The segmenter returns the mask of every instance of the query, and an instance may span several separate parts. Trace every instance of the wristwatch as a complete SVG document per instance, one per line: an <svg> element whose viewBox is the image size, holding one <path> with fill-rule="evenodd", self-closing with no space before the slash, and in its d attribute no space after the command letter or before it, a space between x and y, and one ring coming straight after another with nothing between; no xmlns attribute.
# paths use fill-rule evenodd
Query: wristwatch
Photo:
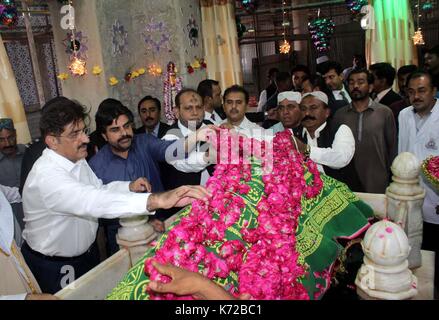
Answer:
<svg viewBox="0 0 439 320"><path fill-rule="evenodd" d="M310 145L307 144L305 148L304 154L305 158L309 158L310 156L311 149Z"/></svg>

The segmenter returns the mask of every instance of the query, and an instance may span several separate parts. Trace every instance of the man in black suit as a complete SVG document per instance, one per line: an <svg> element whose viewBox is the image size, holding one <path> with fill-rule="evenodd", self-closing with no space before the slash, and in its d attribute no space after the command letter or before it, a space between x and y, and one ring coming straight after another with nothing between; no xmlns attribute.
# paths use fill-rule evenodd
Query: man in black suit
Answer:
<svg viewBox="0 0 439 320"><path fill-rule="evenodd" d="M170 127L167 123L160 122L161 108L161 104L159 100L151 96L146 96L142 99L141 99L138 105L138 112L142 122L143 126L139 128L134 131L135 134L147 133L151 134L160 139L166 134Z"/></svg>
<svg viewBox="0 0 439 320"><path fill-rule="evenodd" d="M210 165L210 160L206 152L207 150L205 143L197 143L195 149L188 156L186 163L186 167L180 166L178 170L172 165L168 163L159 163L160 168L161 178L165 190L169 190L174 188L174 186L189 185L201 185L205 186L208 179L213 172L214 166ZM167 133L161 140L173 141L183 137L186 137L200 128L209 125L214 125L209 120L205 120L205 110L203 104L203 100L196 90L190 89L183 89L177 95L175 99L175 109L178 120L172 125ZM162 211L161 219L166 219L180 210L177 207Z"/></svg>
<svg viewBox="0 0 439 320"><path fill-rule="evenodd" d="M222 107L222 91L219 82L211 79L207 79L200 82L197 89L198 94L202 97L205 114L205 119L211 122L216 125L220 124L224 118L219 115L215 110Z"/></svg>
<svg viewBox="0 0 439 320"><path fill-rule="evenodd" d="M374 101L389 107L391 105L396 102L403 100L403 98L392 89L396 75L396 71L391 64L382 62L384 63L377 63L370 66L370 70L375 77L374 86L373 84L375 97Z"/></svg>
<svg viewBox="0 0 439 320"><path fill-rule="evenodd" d="M343 71L341 64L335 61L327 61L322 63L317 66L317 70L322 76L324 80L327 87L326 92L328 96L328 106L331 112L330 117L332 117L336 112L336 111L345 106L350 104L352 100L349 93L344 84Z"/></svg>

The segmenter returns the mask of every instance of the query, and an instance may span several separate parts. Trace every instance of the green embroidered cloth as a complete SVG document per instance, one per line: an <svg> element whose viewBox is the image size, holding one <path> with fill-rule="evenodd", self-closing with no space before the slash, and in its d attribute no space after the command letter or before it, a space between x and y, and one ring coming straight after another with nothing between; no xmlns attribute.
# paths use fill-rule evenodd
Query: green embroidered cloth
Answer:
<svg viewBox="0 0 439 320"><path fill-rule="evenodd" d="M301 280L308 292L311 299L318 298L325 292L329 284L319 273L329 269L335 261L342 249L341 245L337 243L336 239L342 237L351 238L365 230L368 226L368 218L373 217L373 210L363 202L343 184L327 176L322 175L324 186L322 191L315 199L302 199L302 206L303 210L296 235L297 239L296 247L300 255L299 262L308 266L307 276ZM165 233L158 242L156 246L148 249L146 253L124 277L108 296L108 300L145 300L150 298L145 289L150 279L144 273L144 262L146 258L153 257L156 250L160 248L166 239L168 233ZM238 239L242 241L240 230L245 220L249 221L248 228L256 227L258 213L256 207L264 192L264 186L262 180L262 172L259 165L254 164L252 168L252 180L248 183L251 188L250 192L242 197L246 204L239 221L226 231L226 240ZM226 279L215 278L214 281L226 288L231 284L238 288L238 275L232 272ZM178 217L169 229L172 229L185 216L192 210L188 207L178 213ZM218 254L218 249L222 243L218 243L206 249ZM305 176L307 182L312 181L312 176L308 171Z"/></svg>

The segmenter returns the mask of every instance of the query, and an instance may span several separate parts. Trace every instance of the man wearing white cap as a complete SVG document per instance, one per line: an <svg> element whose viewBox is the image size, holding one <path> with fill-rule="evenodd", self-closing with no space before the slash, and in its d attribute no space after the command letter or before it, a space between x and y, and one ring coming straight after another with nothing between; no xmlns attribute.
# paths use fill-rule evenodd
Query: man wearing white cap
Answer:
<svg viewBox="0 0 439 320"><path fill-rule="evenodd" d="M355 141L352 133L349 127L343 124L337 127L333 127L327 120L330 115L330 110L328 107L328 98L326 94L320 91L314 91L303 95L300 105L303 117L302 122L303 129L302 136L302 140L306 142L297 141L299 151L309 157L318 164L319 171L339 180L346 183L344 176L346 170L342 171L337 169L345 168L350 164L355 152Z"/></svg>
<svg viewBox="0 0 439 320"><path fill-rule="evenodd" d="M299 92L290 91L286 91L278 94L278 111L280 122L276 124L270 128L273 132L275 134L282 131L286 129L292 129L295 134L299 133L299 130L302 118L302 113L299 105L301 101L302 97Z"/></svg>

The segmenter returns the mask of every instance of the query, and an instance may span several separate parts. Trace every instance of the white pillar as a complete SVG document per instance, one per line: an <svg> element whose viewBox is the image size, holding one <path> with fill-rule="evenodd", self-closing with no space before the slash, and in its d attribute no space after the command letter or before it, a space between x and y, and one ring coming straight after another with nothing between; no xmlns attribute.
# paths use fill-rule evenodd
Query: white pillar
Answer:
<svg viewBox="0 0 439 320"><path fill-rule="evenodd" d="M357 288L357 292L360 297L367 300L372 299L397 300L409 299L414 297L418 294L417 285L417 279L408 268L408 262L407 258L409 254L410 248L408 239L403 229L396 224L387 220L382 220L370 227L365 236L362 242L362 246L364 253L364 260L363 264L358 272L355 282Z"/></svg>
<svg viewBox="0 0 439 320"><path fill-rule="evenodd" d="M393 181L387 189L386 194L388 200L387 205L387 209L388 219L396 223L401 226L407 235L411 249L408 259L409 265L411 269L420 267L422 263L421 252L423 225L422 207L425 196L425 190L419 185L420 162L413 154L404 152L397 156L394 161L391 168L393 175Z"/></svg>
<svg viewBox="0 0 439 320"><path fill-rule="evenodd" d="M145 216L137 216L139 217L123 218L120 219L121 228L119 228L117 236L117 242L121 248L127 249L130 253L131 262L133 266L145 253L147 249L148 244L155 240L157 235L150 224L147 223L149 217Z"/></svg>

